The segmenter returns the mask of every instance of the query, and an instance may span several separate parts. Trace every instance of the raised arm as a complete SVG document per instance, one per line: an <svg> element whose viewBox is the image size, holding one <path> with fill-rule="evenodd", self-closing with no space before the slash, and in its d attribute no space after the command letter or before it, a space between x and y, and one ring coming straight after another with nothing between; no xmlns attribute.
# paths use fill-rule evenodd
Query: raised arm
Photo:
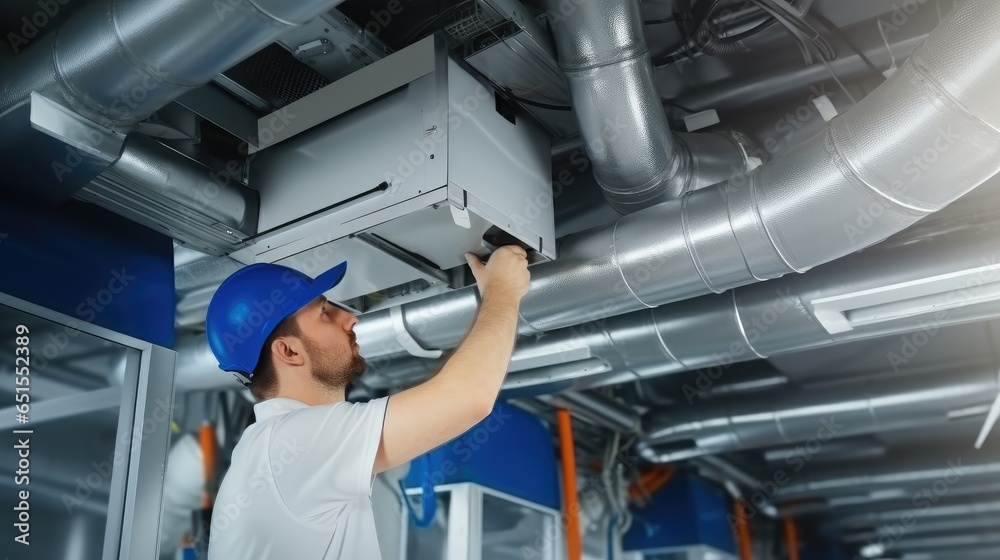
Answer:
<svg viewBox="0 0 1000 560"><path fill-rule="evenodd" d="M530 277L527 267L527 255L523 248L507 245L496 250L484 266L474 254L466 255L482 296L482 301L478 315L469 333L437 374L426 382L390 397L386 411L380 445L373 470L378 473L407 462L462 434L487 416L492 409L507 371L516 336L519 303L528 290Z"/></svg>

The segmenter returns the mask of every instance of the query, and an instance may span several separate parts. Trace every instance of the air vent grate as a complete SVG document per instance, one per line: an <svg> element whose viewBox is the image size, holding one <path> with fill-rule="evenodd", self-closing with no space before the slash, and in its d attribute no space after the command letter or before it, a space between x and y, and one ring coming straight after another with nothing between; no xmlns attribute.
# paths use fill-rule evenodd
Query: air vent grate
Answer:
<svg viewBox="0 0 1000 560"><path fill-rule="evenodd" d="M224 76L271 105L275 108L280 108L308 95L329 84L329 80L297 59L289 52L278 44L272 44L223 73Z"/></svg>
<svg viewBox="0 0 1000 560"><path fill-rule="evenodd" d="M468 8L464 9L454 16L451 23L444 26L444 30L454 39L461 40L477 35L497 24L500 20L491 10L487 10L482 7L479 2L472 2Z"/></svg>

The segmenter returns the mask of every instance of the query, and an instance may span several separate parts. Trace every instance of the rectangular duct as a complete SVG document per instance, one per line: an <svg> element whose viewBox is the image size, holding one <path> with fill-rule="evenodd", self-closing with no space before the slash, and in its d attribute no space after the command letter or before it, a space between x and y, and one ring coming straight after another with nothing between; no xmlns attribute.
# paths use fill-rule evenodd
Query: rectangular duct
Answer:
<svg viewBox="0 0 1000 560"><path fill-rule="evenodd" d="M1000 276L997 264L988 264L984 266L865 290L812 301L814 315L830 334L844 333L859 327L878 324L899 319L959 309L981 303L1000 300Z"/></svg>
<svg viewBox="0 0 1000 560"><path fill-rule="evenodd" d="M448 270L465 264L464 252L486 253L483 236L498 229L545 258L555 258L554 221L551 200L550 137L531 119L501 114L494 93L448 57L444 44L431 36L291 104L259 121L260 146L251 163L250 180L261 196L259 233L253 244L231 255L242 262L275 262L315 274L346 259L354 272L328 296L362 309L377 309L391 297L422 297L453 288Z"/></svg>

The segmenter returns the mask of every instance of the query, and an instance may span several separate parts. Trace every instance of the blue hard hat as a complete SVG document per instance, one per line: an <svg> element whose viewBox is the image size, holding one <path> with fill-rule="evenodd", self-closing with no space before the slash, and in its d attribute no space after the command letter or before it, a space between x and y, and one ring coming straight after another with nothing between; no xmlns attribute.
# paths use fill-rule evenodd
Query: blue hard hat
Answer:
<svg viewBox="0 0 1000 560"><path fill-rule="evenodd" d="M209 345L222 370L242 373L249 378L255 368L267 338L280 322L338 284L346 273L347 263L343 262L314 278L286 266L264 263L252 264L233 273L219 286L208 307L206 326Z"/></svg>

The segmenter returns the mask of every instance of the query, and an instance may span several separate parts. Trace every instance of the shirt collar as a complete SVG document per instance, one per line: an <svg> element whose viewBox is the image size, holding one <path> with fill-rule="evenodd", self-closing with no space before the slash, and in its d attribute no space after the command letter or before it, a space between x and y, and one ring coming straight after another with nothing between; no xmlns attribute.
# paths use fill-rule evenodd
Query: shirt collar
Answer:
<svg viewBox="0 0 1000 560"><path fill-rule="evenodd" d="M281 397L277 397L255 404L253 408L257 422L262 421L277 416L308 407L309 405L293 399Z"/></svg>

